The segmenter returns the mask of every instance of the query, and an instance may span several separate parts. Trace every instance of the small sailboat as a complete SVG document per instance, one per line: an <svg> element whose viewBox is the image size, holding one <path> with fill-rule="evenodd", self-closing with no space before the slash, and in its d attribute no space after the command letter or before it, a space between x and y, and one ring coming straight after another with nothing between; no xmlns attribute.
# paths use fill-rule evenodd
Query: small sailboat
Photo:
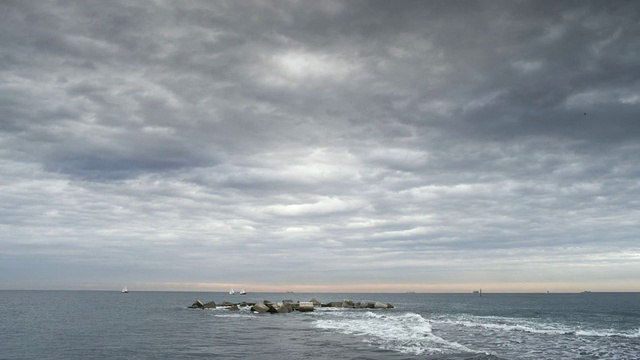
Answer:
<svg viewBox="0 0 640 360"><path fill-rule="evenodd" d="M123 293L128 293L128 288L127 290L126 284L121 291Z"/></svg>
<svg viewBox="0 0 640 360"><path fill-rule="evenodd" d="M246 295L247 294L244 289L241 289L240 294L241 295Z"/></svg>
<svg viewBox="0 0 640 360"><path fill-rule="evenodd" d="M231 288L229 292L230 296L231 295L235 294L235 292L233 288Z"/></svg>

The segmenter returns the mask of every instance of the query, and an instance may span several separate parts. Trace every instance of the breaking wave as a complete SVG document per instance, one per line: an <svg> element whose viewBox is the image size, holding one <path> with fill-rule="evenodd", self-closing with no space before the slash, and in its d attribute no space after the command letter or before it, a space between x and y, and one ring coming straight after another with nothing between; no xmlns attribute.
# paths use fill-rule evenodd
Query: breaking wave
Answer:
<svg viewBox="0 0 640 360"><path fill-rule="evenodd" d="M315 322L315 327L329 331L362 337L363 341L385 350L392 350L407 354L421 355L446 354L457 354L462 353L477 354L481 353L455 342L446 340L433 334L431 324L419 314L413 313L400 314L396 313L380 313L343 310L339 312L326 312L320 311L315 314L319 317Z"/></svg>

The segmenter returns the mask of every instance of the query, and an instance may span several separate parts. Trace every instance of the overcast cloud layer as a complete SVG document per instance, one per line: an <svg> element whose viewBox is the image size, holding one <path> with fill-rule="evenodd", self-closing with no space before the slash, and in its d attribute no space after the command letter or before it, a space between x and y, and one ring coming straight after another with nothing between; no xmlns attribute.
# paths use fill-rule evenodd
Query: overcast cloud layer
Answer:
<svg viewBox="0 0 640 360"><path fill-rule="evenodd" d="M609 290L640 291L640 3L633 1L228 1L0 1L0 288L116 289L127 283L130 289L215 290L244 286L247 290L424 291L547 291Z"/></svg>

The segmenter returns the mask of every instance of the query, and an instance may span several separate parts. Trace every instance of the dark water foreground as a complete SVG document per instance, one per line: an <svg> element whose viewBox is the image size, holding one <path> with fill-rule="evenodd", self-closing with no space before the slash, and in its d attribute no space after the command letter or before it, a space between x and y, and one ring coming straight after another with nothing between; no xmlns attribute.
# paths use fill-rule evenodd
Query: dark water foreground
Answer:
<svg viewBox="0 0 640 360"><path fill-rule="evenodd" d="M39 291L0 291L0 359L350 359L640 359L640 293L540 294L485 294L481 297L471 294L252 294L242 296L223 293L141 292ZM309 301L313 297L323 302L339 299L391 302L395 309L321 309L308 313L254 314L245 309L233 312L223 308L201 310L186 308L195 300L223 302L271 300Z"/></svg>

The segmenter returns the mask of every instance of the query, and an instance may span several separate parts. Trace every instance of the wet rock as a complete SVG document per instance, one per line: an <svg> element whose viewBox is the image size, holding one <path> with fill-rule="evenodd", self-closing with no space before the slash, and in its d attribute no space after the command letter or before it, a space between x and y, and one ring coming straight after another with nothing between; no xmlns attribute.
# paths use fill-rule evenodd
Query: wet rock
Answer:
<svg viewBox="0 0 640 360"><path fill-rule="evenodd" d="M314 303L312 302L299 302L297 305L297 310L301 312L307 312L314 311L315 309Z"/></svg>
<svg viewBox="0 0 640 360"><path fill-rule="evenodd" d="M393 304L380 302L354 302L348 299L340 301L336 301L323 304L314 298L310 301L293 303L293 300L285 300L275 303L266 300L255 303L251 302L242 302L241 304L225 301L220 305L227 307L232 311L238 311L242 307L250 306L251 311L259 313L288 313L295 310L303 312L314 311L315 307L321 306L323 307L350 308L389 309L394 308ZM211 308L216 308L218 305L213 301L203 304L200 300L196 300L189 308L198 308L202 309Z"/></svg>
<svg viewBox="0 0 640 360"><path fill-rule="evenodd" d="M346 308L354 308L354 302L350 300L346 299L342 301L341 307Z"/></svg>
<svg viewBox="0 0 640 360"><path fill-rule="evenodd" d="M359 302L355 303L354 307L357 308L381 309L390 309L395 307L392 304L379 302L375 301L377 302Z"/></svg>
<svg viewBox="0 0 640 360"><path fill-rule="evenodd" d="M188 307L191 308L200 308L204 309L204 305L200 300L196 300L191 306Z"/></svg>
<svg viewBox="0 0 640 360"><path fill-rule="evenodd" d="M209 301L211 302L208 302L204 304L203 303L203 308L216 308L216 303L213 301Z"/></svg>
<svg viewBox="0 0 640 360"><path fill-rule="evenodd" d="M269 312L272 313L288 313L293 311L292 305L289 303L281 302L277 302L277 303L269 305Z"/></svg>
<svg viewBox="0 0 640 360"><path fill-rule="evenodd" d="M376 309L384 309L388 308L388 305L386 303L376 302L375 301L373 308Z"/></svg>
<svg viewBox="0 0 640 360"><path fill-rule="evenodd" d="M354 302L350 300L346 299L342 301L336 301L325 304L321 304L322 307L326 307L345 308L354 308L355 306Z"/></svg>
<svg viewBox="0 0 640 360"><path fill-rule="evenodd" d="M330 302L326 304L322 304L323 307L341 307L342 303L343 302L333 301L335 302Z"/></svg>
<svg viewBox="0 0 640 360"><path fill-rule="evenodd" d="M270 309L268 305L267 305L263 302L258 302L252 306L251 309L252 312L263 313L269 312Z"/></svg>

